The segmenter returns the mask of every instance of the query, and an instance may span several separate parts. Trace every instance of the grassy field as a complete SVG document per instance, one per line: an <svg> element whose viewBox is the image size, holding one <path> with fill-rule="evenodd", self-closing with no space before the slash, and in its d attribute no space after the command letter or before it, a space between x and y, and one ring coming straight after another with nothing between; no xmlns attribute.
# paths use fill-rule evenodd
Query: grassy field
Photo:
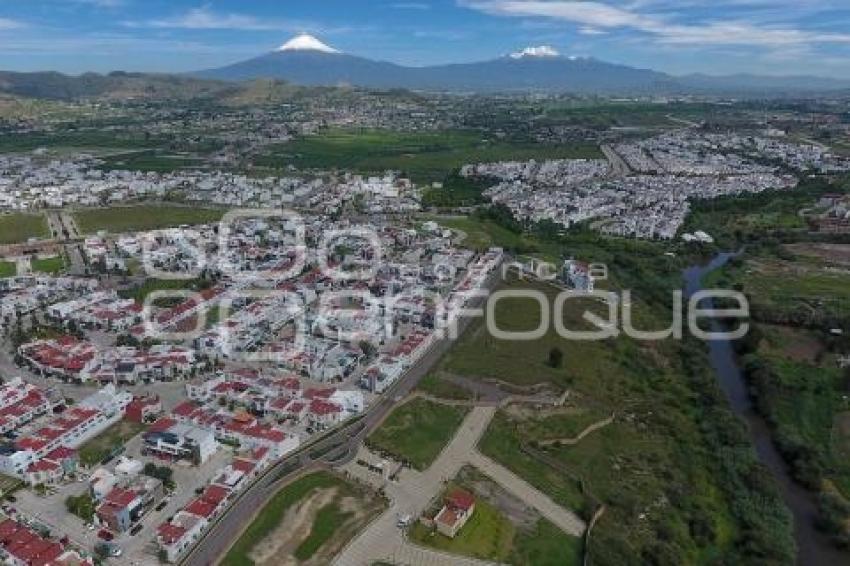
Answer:
<svg viewBox="0 0 850 566"><path fill-rule="evenodd" d="M748 438L729 411L707 363L704 346L694 341L637 342L625 336L599 341L564 340L551 330L540 340L517 342L496 340L477 319L435 370L435 375L450 374L472 379L496 379L516 387L547 383L559 391L570 390L570 410L556 416L545 412L500 410L478 448L563 505L588 518L600 502L607 506L588 547L594 564L704 563L747 555L756 546L778 563L786 562L791 549L790 520L769 477L758 476L758 485L743 483L755 473L755 457ZM499 328L518 331L536 327L540 319L539 308L529 300L508 300L499 302L495 314ZM590 423L615 413L615 423L594 432L575 445L542 443L556 436L571 436ZM637 301L638 328L662 328L670 324L662 309ZM587 329L582 318L585 309L596 310L600 307L587 301L569 301L563 314L568 329ZM532 288L542 291L553 302L555 290L537 284L508 281L505 288ZM553 347L563 352L563 367L552 367L546 362Z"/></svg>
<svg viewBox="0 0 850 566"><path fill-rule="evenodd" d="M144 303L145 299L152 293L159 291L188 290L196 289L198 284L198 280L172 280L146 279L142 285L131 290L120 293L123 297L135 299L139 303Z"/></svg>
<svg viewBox="0 0 850 566"><path fill-rule="evenodd" d="M484 251L494 246L510 249L527 249L533 247L534 243L529 238L511 231L490 220L472 216L468 217L456 216L430 216L426 219L435 221L445 228L461 232L466 235L461 245L468 248L480 251Z"/></svg>
<svg viewBox="0 0 850 566"><path fill-rule="evenodd" d="M113 425L97 436L83 444L78 451L81 464L87 466L96 466L115 449L121 446L146 428L144 425L126 420L121 420Z"/></svg>
<svg viewBox="0 0 850 566"><path fill-rule="evenodd" d="M847 273L848 261L842 258L850 258L850 245L842 244L823 245L819 247L806 244L752 248L747 255L732 262L723 269L711 274L706 282L711 285L739 290L747 295L753 315L759 321L810 327L841 326L850 313L847 308L850 303L850 278Z"/></svg>
<svg viewBox="0 0 850 566"><path fill-rule="evenodd" d="M13 492L23 485L23 483L20 479L10 476L4 474L0 474L0 496L4 496Z"/></svg>
<svg viewBox="0 0 850 566"><path fill-rule="evenodd" d="M370 521L385 508L383 500L329 472L318 472L300 478L281 489L263 509L222 560L222 566L240 566L258 564L276 564L277 560L290 558L294 562L328 563L333 556ZM309 501L324 494L332 496L309 517L309 525L297 525L299 532L304 531L304 536L293 534L295 526L292 510L307 505ZM269 560L256 560L261 555ZM352 511L352 500L354 506L358 511ZM350 500L344 505L343 500Z"/></svg>
<svg viewBox="0 0 850 566"><path fill-rule="evenodd" d="M203 208L183 206L163 205L140 205L132 207L118 207L78 210L74 214L77 225L83 234L92 234L104 230L113 233L118 233L158 229L188 225L204 224L218 222L226 211L218 208Z"/></svg>
<svg viewBox="0 0 850 566"><path fill-rule="evenodd" d="M133 170L138 171L166 173L189 168L196 168L203 165L203 160L194 156L178 154L174 155L166 154L152 150L142 150L133 152L110 155L102 158L104 162L99 168L103 170Z"/></svg>
<svg viewBox="0 0 850 566"><path fill-rule="evenodd" d="M800 210L814 205L822 194L841 192L850 189L849 182L833 184L823 179L804 179L796 189L729 196L705 201L694 201L681 232L705 231L713 236L722 249L736 249L743 244L758 243L775 236L800 235L808 230L807 220L799 215Z"/></svg>
<svg viewBox="0 0 850 566"><path fill-rule="evenodd" d="M97 504L88 493L84 493L78 496L70 496L66 499L65 504L68 511L87 522L91 522L96 512Z"/></svg>
<svg viewBox="0 0 850 566"><path fill-rule="evenodd" d="M332 538L336 532L339 525L343 524L353 516L353 513L343 511L337 504L330 504L323 507L317 512L309 535L295 550L294 555L298 560L304 561L308 560L314 556L318 550Z"/></svg>
<svg viewBox="0 0 850 566"><path fill-rule="evenodd" d="M0 214L0 244L11 244L25 242L30 238L46 238L50 236L46 219L43 214L18 213Z"/></svg>
<svg viewBox="0 0 850 566"><path fill-rule="evenodd" d="M511 558L511 564L534 566L569 566L582 564L583 545L581 539L565 534L554 525L545 519L540 519L532 531L518 530L514 540Z"/></svg>
<svg viewBox="0 0 850 566"><path fill-rule="evenodd" d="M430 374L421 380L417 386L418 390L434 397L451 400L471 400L473 396L472 392L464 387L451 383L440 375Z"/></svg>
<svg viewBox="0 0 850 566"><path fill-rule="evenodd" d="M62 255L40 259L31 259L31 267L34 272L45 273L54 275L62 272L65 268L65 261Z"/></svg>
<svg viewBox="0 0 850 566"><path fill-rule="evenodd" d="M368 443L374 449L388 453L398 459L409 462L417 469L426 469L436 458L452 437L462 421L467 411L463 408L445 405L428 400L417 398L397 407L384 422L369 438Z"/></svg>
<svg viewBox="0 0 850 566"><path fill-rule="evenodd" d="M337 130L327 131L315 136L301 138L290 143L270 147L269 153L255 161L258 166L281 169L291 164L301 169L349 169L365 173L379 173L388 170L399 170L409 174L416 182L442 181L453 171L467 163L539 158L600 157L600 150L596 146L588 144L560 145L517 144L483 139L479 133L462 131L420 132L410 133L381 130Z"/></svg>
<svg viewBox="0 0 850 566"><path fill-rule="evenodd" d="M0 278L5 277L12 277L16 275L17 271L17 267L15 262L0 261Z"/></svg>
<svg viewBox="0 0 850 566"><path fill-rule="evenodd" d="M135 149L145 147L146 142L141 135L137 137L127 134L118 136L113 132L93 129L88 131L63 131L47 133L31 133L0 137L0 153L29 152L39 148L47 148L61 150L72 148L79 151L84 151L89 149L102 150L106 148L117 149Z"/></svg>

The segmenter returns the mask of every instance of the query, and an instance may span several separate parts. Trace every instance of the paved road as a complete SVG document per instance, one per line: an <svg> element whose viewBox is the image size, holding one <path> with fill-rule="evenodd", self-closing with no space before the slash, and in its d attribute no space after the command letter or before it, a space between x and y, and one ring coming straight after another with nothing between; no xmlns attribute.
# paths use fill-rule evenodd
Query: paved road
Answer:
<svg viewBox="0 0 850 566"><path fill-rule="evenodd" d="M468 460L479 440L487 428L496 410L493 406L473 408L467 416L455 436L429 468L422 472L410 469L403 469L398 477L398 481L381 483L391 502L390 508L347 546L334 561L335 566L367 566L379 560L390 560L394 562L413 564L432 564L442 566L452 566L456 564L484 564L482 562L434 552L411 544L404 539L402 530L397 527L398 517L405 515L417 518L426 510L429 504L443 489L446 482L455 477ZM375 481L375 475L354 462L346 467L347 472L366 481ZM373 460L364 449L360 456L367 460Z"/></svg>
<svg viewBox="0 0 850 566"><path fill-rule="evenodd" d="M577 537L581 536L586 528L586 523L572 512L557 504L544 494L506 468L475 450L471 454L470 463L505 489L519 498L527 505L537 510L540 514L565 532Z"/></svg>
<svg viewBox="0 0 850 566"><path fill-rule="evenodd" d="M628 165L616 151L610 146L604 143L600 148L611 165L615 176L628 176L631 170Z"/></svg>
<svg viewBox="0 0 850 566"><path fill-rule="evenodd" d="M359 479L385 491L391 502L390 508L347 546L334 561L334 566L367 566L383 560L398 564L446 566L481 564L485 562L440 553L414 545L405 538L404 531L397 526L398 518L404 516L418 518L428 507L432 500L442 492L446 483L458 475L461 468L469 463L567 533L579 537L586 529L585 523L573 513L555 503L547 496L499 464L477 452L477 445L497 410L492 406L479 406L473 408L454 437L431 466L423 472L403 468L396 481L389 482L355 462L346 466L345 471ZM375 462L376 457L363 447L358 459Z"/></svg>
<svg viewBox="0 0 850 566"><path fill-rule="evenodd" d="M260 479L246 489L214 525L203 533L200 540L181 561L182 566L211 566L221 559L258 512L275 494L280 488L301 473L333 465L340 466L352 461L356 457L358 448L369 434L379 425L396 404L410 393L453 345L453 341L447 338L435 342L431 347L359 420L345 425L327 437L272 466ZM484 287L491 289L498 283L500 268L496 268ZM472 319L464 318L459 323L459 337L468 328ZM483 299L473 300L471 307L479 306Z"/></svg>

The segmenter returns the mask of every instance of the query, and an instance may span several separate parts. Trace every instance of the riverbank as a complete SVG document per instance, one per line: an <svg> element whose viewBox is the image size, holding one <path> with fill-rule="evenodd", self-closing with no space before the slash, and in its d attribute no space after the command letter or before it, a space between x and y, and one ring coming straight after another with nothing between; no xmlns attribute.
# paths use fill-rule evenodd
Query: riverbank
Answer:
<svg viewBox="0 0 850 566"><path fill-rule="evenodd" d="M707 343L710 363L719 385L725 394L734 413L744 420L760 461L775 479L781 491L783 500L794 518L794 536L797 547L797 563L801 565L838 566L849 563L850 555L841 551L834 546L828 537L814 528L818 512L815 496L793 480L786 464L774 443L771 430L767 423L755 410L749 394L749 388L732 343L728 341L711 341ZM705 265L695 265L684 270L685 294L690 296L702 289L705 276L723 267L738 254L726 252L717 255ZM713 321L713 331L721 331L720 321Z"/></svg>

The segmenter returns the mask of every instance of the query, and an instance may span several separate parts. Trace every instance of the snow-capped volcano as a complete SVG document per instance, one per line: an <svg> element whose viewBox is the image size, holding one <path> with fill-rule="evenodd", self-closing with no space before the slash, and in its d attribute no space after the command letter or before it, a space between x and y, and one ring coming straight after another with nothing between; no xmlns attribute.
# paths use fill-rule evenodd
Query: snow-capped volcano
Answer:
<svg viewBox="0 0 850 566"><path fill-rule="evenodd" d="M555 48L550 46L542 45L543 46L527 47L517 52L512 53L508 56L513 59L520 59L528 57L541 58L550 58L559 57L560 53Z"/></svg>
<svg viewBox="0 0 850 566"><path fill-rule="evenodd" d="M276 51L280 52L293 51L316 51L326 53L341 53L336 49L329 46L313 36L306 34L302 34L295 37L279 47Z"/></svg>

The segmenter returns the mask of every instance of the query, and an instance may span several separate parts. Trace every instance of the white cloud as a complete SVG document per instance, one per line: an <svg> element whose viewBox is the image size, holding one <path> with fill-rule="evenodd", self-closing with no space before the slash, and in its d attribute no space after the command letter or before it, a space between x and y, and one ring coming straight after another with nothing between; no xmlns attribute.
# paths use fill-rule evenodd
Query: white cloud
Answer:
<svg viewBox="0 0 850 566"><path fill-rule="evenodd" d="M136 22L124 22L129 27L167 28L200 30L214 30L219 29L264 31L269 30L291 30L292 26L284 23L271 21L248 15L233 13L217 13L212 11L207 7L193 8L185 13L174 17Z"/></svg>
<svg viewBox="0 0 850 566"><path fill-rule="evenodd" d="M80 4L84 4L94 6L100 8L116 8L125 6L130 0L69 0L73 3Z"/></svg>
<svg viewBox="0 0 850 566"><path fill-rule="evenodd" d="M743 20L729 21L712 21L701 23L675 23L673 15L645 14L637 12L635 7L626 9L595 1L535 0L459 0L460 5L495 15L514 17L534 17L552 19L577 24L580 32L588 35L587 30L601 31L619 29L626 29L645 33L655 38L659 43L668 44L761 46L770 47L794 46L833 43L850 45L850 33L811 31L784 25L757 25Z"/></svg>
<svg viewBox="0 0 850 566"><path fill-rule="evenodd" d="M0 30L6 30L26 28L26 24L15 20L4 18L0 18Z"/></svg>
<svg viewBox="0 0 850 566"><path fill-rule="evenodd" d="M392 8L406 10L417 10L424 11L432 9L429 4L422 2L398 2L390 5Z"/></svg>
<svg viewBox="0 0 850 566"><path fill-rule="evenodd" d="M583 26L578 29L579 34L583 35L592 36L606 35L608 32L601 30L597 28L587 26Z"/></svg>

